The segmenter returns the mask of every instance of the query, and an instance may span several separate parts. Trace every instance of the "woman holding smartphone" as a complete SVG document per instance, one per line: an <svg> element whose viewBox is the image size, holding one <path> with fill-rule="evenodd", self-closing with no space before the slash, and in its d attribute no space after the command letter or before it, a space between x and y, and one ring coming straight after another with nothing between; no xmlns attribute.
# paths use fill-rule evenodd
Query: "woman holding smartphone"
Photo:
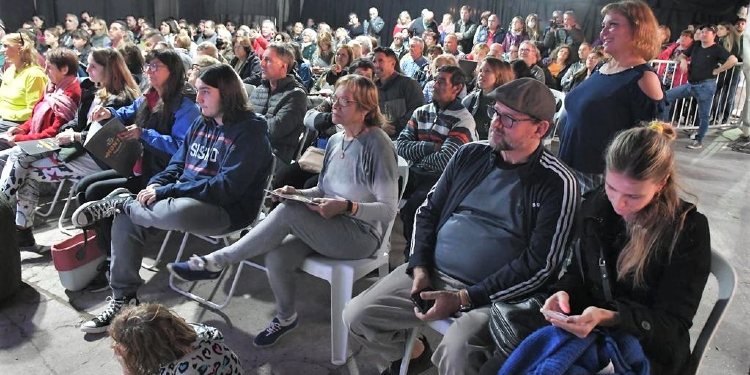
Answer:
<svg viewBox="0 0 750 375"><path fill-rule="evenodd" d="M647 127L637 127L619 133L606 150L605 186L590 193L581 208L581 230L575 260L555 287L558 291L546 300L543 311L551 324L582 338L588 336L596 326L607 327L627 333L638 339L655 374L679 374L690 354L689 329L699 304L710 269L711 254L708 222L705 216L697 211L695 205L680 199L675 181L675 159L670 144L676 135L674 129L666 123L653 123Z"/></svg>

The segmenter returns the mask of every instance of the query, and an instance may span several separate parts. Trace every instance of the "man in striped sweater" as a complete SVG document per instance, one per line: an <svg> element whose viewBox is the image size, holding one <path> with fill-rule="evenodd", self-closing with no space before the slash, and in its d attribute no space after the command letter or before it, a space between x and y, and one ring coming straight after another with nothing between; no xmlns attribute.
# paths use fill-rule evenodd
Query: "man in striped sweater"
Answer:
<svg viewBox="0 0 750 375"><path fill-rule="evenodd" d="M422 106L415 110L407 124L397 139L397 153L411 164L409 177L404 196L408 200L400 212L404 226L404 233L407 243L404 254L408 261L413 222L416 209L422 204L429 190L439 178L453 154L464 144L478 140L474 119L470 112L463 106L458 96L465 85L466 78L462 70L455 66L443 66L438 71L433 90L433 102Z"/></svg>
<svg viewBox="0 0 750 375"><path fill-rule="evenodd" d="M545 85L531 78L522 78L505 84L488 95L496 101L488 109L492 115L489 144L473 143L459 148L417 212L410 261L396 269L366 291L351 300L344 311L343 318L353 337L365 347L391 363L384 374L398 373L408 330L425 322L457 316L445 333L432 356L425 340L417 340L408 373L419 373L434 362L440 374L476 374L494 349L488 326L492 301L511 301L526 297L555 281L566 255L579 197L577 182L571 171L540 144L555 112L555 99Z"/></svg>

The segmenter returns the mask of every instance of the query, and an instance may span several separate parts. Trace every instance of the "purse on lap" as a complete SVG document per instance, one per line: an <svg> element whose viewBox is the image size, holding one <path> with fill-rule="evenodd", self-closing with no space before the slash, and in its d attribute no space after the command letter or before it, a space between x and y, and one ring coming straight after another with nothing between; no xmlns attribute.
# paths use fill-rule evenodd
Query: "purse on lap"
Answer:
<svg viewBox="0 0 750 375"><path fill-rule="evenodd" d="M548 296L542 293L538 293L523 299L514 301L497 301L492 303L490 310L490 329L491 335L497 347L497 351L507 359L514 349L527 337L540 328L548 324L540 310Z"/></svg>

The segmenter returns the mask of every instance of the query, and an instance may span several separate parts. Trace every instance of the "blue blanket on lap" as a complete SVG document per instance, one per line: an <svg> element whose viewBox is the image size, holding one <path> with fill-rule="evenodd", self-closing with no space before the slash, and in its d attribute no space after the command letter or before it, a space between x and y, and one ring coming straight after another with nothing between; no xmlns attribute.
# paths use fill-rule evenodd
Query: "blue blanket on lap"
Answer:
<svg viewBox="0 0 750 375"><path fill-rule="evenodd" d="M614 374L641 375L647 375L651 372L649 363L638 340L630 334L616 331L595 330L585 338L581 339L562 329L552 326L547 326L538 330L528 337L516 348L500 370L498 374L520 374L561 375L595 374L608 365L611 360Z"/></svg>

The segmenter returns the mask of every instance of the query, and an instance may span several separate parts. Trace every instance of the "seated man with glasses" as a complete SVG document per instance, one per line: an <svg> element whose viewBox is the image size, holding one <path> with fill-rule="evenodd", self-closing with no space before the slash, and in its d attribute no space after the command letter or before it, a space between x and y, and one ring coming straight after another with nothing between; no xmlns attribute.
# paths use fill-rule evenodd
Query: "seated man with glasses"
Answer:
<svg viewBox="0 0 750 375"><path fill-rule="evenodd" d="M465 87L466 78L460 67L447 65L438 69L432 96L433 101L416 109L397 139L397 153L410 163L408 182L404 194L407 201L400 211L403 224L403 232L407 242L404 252L406 261L408 261L413 222L417 208L423 203L428 192L438 179L450 159L461 146L469 142L478 140L474 118L464 106L458 96Z"/></svg>
<svg viewBox="0 0 750 375"><path fill-rule="evenodd" d="M489 94L494 100L488 145L475 143L460 147L416 214L410 260L351 301L342 315L353 337L364 346L392 362L384 373L398 373L408 330L424 322L458 316L440 342L432 358L440 374L450 373L475 374L493 351L493 346L488 327L491 301L523 298L554 282L565 257L579 197L577 183L572 173L541 144L555 111L555 100L548 88L532 78L521 78L499 87ZM423 337L416 344L409 367L410 373L423 372L429 365L430 349Z"/></svg>

